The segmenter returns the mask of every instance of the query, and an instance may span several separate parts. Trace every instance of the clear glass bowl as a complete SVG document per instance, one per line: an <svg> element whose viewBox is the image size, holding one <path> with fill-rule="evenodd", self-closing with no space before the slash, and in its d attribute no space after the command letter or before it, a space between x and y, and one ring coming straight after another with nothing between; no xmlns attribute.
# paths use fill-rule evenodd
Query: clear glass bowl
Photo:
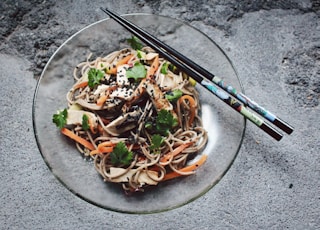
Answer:
<svg viewBox="0 0 320 230"><path fill-rule="evenodd" d="M138 193L130 196L126 196L119 185L104 182L101 176L96 172L92 161L84 159L76 149L74 143L60 133L52 121L52 116L57 110L65 108L67 104L66 94L74 82L72 75L74 67L80 62L85 60L90 53L94 53L92 58L102 56L126 46L126 39L132 36L112 19L105 19L88 26L72 36L56 51L47 64L39 80L34 97L33 112L34 131L38 146L44 160L52 172L67 189L84 200L103 208L120 212L131 213L153 213L172 209L188 203L202 195L219 182L232 164L240 148L245 130L246 122L244 118L199 85L197 86L201 96L202 114L204 125L209 134L209 141L203 153L209 155L206 163L197 170L196 174L187 177L183 177L162 183L144 193ZM223 51L209 38L198 30L178 20L162 16L141 14L124 15L129 20L145 29L210 71L219 76L239 90L242 88L236 73L230 61Z"/></svg>

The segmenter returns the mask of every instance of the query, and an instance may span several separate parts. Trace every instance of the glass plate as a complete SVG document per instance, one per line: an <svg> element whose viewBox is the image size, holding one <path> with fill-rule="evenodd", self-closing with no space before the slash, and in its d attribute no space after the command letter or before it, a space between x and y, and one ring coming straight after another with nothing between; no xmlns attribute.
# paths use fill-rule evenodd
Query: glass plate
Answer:
<svg viewBox="0 0 320 230"><path fill-rule="evenodd" d="M104 55L127 46L126 41L131 35L113 20L105 19L88 26L72 36L56 51L47 64L39 80L34 97L33 110L33 120L35 136L41 153L44 160L52 172L66 188L79 197L97 206L111 210L128 213L153 213L173 209L189 202L201 196L216 184L228 170L235 158L241 145L246 123L244 118L199 85L197 87L201 94L202 114L204 125L209 134L209 141L203 153L208 154L208 158L205 164L197 170L196 174L187 177L183 177L162 183L146 192L127 196L119 185L104 182L101 176L96 172L92 161L84 159L77 150L73 142L61 134L52 121L52 116L57 110L65 108L67 104L66 94L74 82L72 75L75 66L86 59L89 54L93 53L92 58ZM231 62L221 49L208 37L196 29L178 20L162 16L141 14L125 15L129 20L145 29L210 71L215 74L222 77L240 91L241 85Z"/></svg>

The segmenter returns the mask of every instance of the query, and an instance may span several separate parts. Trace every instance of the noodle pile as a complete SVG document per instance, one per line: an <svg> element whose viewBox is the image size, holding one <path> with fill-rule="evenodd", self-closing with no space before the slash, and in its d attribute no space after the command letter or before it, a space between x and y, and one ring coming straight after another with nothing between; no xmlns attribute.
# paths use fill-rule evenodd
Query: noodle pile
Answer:
<svg viewBox="0 0 320 230"><path fill-rule="evenodd" d="M68 105L66 127L78 137L90 143L85 146L80 142L76 142L77 148L82 154L93 158L95 168L106 182L120 183L126 192L143 191L145 187L180 176L193 174L196 168L206 160L202 157L199 161L190 166L188 162L196 157L206 145L208 137L199 115L200 111L199 96L191 79L186 76L148 47L144 47L140 51L129 48L114 52L104 57L99 57L94 60L90 60L90 55L85 62L78 64L73 73L76 82L67 94ZM94 85L90 85L90 74L98 75L103 73ZM168 119L172 121L171 127L164 129L164 128ZM86 120L90 128L84 128ZM141 77L135 77L145 72L145 76ZM164 120L160 122L160 116L165 116ZM128 152L118 152L125 148Z"/></svg>

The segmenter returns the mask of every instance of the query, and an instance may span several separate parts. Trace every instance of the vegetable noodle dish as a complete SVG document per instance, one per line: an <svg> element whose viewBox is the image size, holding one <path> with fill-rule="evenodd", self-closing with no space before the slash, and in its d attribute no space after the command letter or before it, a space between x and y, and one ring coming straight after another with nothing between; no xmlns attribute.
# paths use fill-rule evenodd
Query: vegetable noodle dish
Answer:
<svg viewBox="0 0 320 230"><path fill-rule="evenodd" d="M128 41L132 46L111 53L104 57L98 57L92 60L90 55L86 60L75 67L73 74L75 83L66 94L66 108L58 111L52 119L63 134L75 141L76 147L82 155L93 159L94 167L106 182L119 183L127 193L142 191L149 186L155 186L162 182L179 177L184 177L196 173L196 169L206 162L207 155L201 153L206 145L208 138L207 133L202 124L200 107L199 94L195 87L195 81L180 71L174 66L149 47L144 46L133 36Z"/></svg>

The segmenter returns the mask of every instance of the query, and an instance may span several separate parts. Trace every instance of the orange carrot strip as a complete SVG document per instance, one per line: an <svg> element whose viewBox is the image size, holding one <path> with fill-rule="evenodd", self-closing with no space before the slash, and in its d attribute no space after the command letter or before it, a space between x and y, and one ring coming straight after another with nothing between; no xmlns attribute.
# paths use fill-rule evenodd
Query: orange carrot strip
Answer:
<svg viewBox="0 0 320 230"><path fill-rule="evenodd" d="M107 141L100 143L97 148L90 152L90 155L94 155L100 153L108 153L113 151L113 148L116 144L110 141Z"/></svg>
<svg viewBox="0 0 320 230"><path fill-rule="evenodd" d="M179 170L181 172L191 172L195 170L199 167L204 164L207 158L207 155L202 155L200 159L195 163L189 166L187 166ZM163 179L163 181L172 179L184 175L177 173L179 172L173 172L166 174Z"/></svg>
<svg viewBox="0 0 320 230"><path fill-rule="evenodd" d="M190 125L190 127L193 122L196 114L195 115L196 111L196 103L193 97L189 95L182 95L184 96L180 97L179 101L180 105L184 100L187 100L189 102L190 108L190 113L191 111L190 115L189 124Z"/></svg>
<svg viewBox="0 0 320 230"><path fill-rule="evenodd" d="M112 74L116 74L117 72L118 65L119 66L125 64L133 57L133 54L131 54L118 61L115 67L110 69L111 70L107 70L107 73Z"/></svg>
<svg viewBox="0 0 320 230"><path fill-rule="evenodd" d="M102 147L98 148L99 152L104 153L109 153L113 151L113 147L109 146L110 147Z"/></svg>
<svg viewBox="0 0 320 230"><path fill-rule="evenodd" d="M98 131L95 130L95 126L94 122L92 118L89 118L88 121L89 126L92 133L94 134Z"/></svg>
<svg viewBox="0 0 320 230"><path fill-rule="evenodd" d="M101 143L98 145L98 149L100 147L112 147L116 145L116 144L111 141L105 141Z"/></svg>
<svg viewBox="0 0 320 230"><path fill-rule="evenodd" d="M96 103L98 106L102 106L104 104L108 97L108 95L103 95L99 97Z"/></svg>
<svg viewBox="0 0 320 230"><path fill-rule="evenodd" d="M95 148L92 143L91 143L83 138L77 135L70 130L66 128L62 128L61 131L61 133L67 136L77 142L85 147L90 150L94 150Z"/></svg>
<svg viewBox="0 0 320 230"><path fill-rule="evenodd" d="M93 149L90 153L91 156L95 155L101 152L97 149L94 150Z"/></svg>
<svg viewBox="0 0 320 230"><path fill-rule="evenodd" d="M127 105L131 105L133 103L143 95L145 91L146 83L147 79L151 79L152 77L155 73L159 67L160 63L159 62L159 56L156 56L152 64L147 73L146 78L143 78L140 82L138 86L135 90L133 94L134 95L132 99L128 102L127 101Z"/></svg>
<svg viewBox="0 0 320 230"><path fill-rule="evenodd" d="M84 81L82 82L81 82L75 85L74 88L74 89L83 88L87 86L88 85L88 81Z"/></svg>
<svg viewBox="0 0 320 230"><path fill-rule="evenodd" d="M117 144L110 141L106 141L101 143L98 146L98 150L101 152L111 152L113 151L113 147Z"/></svg>
<svg viewBox="0 0 320 230"><path fill-rule="evenodd" d="M183 144L174 149L173 151L168 153L161 157L160 162L165 163L171 159L173 157L177 156L179 154L185 149L190 146L193 142L190 142Z"/></svg>
<svg viewBox="0 0 320 230"><path fill-rule="evenodd" d="M152 63L150 68L149 69L147 73L147 78L149 78L153 76L159 67L160 63L159 62L159 56L157 55L154 59L153 63Z"/></svg>
<svg viewBox="0 0 320 230"><path fill-rule="evenodd" d="M108 88L106 93L105 94L105 95L100 96L97 101L96 103L98 106L102 106L105 103L109 96L111 92L117 88L119 86L115 85L112 85L114 86L111 86Z"/></svg>

